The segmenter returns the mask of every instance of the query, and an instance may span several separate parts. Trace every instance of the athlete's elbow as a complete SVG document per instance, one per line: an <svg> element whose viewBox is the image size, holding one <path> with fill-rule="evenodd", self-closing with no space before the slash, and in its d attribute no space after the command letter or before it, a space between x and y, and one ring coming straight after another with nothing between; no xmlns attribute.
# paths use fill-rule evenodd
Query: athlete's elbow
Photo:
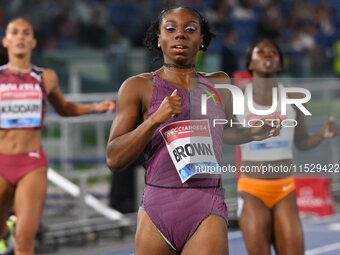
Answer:
<svg viewBox="0 0 340 255"><path fill-rule="evenodd" d="M117 160L113 159L109 157L106 157L106 163L111 172L113 172L113 173L118 171L119 169L118 167Z"/></svg>
<svg viewBox="0 0 340 255"><path fill-rule="evenodd" d="M71 113L71 112L64 109L58 109L57 112L61 117L69 117L74 116L76 115Z"/></svg>
<svg viewBox="0 0 340 255"><path fill-rule="evenodd" d="M62 117L70 117L73 116L65 112L59 112L59 115Z"/></svg>
<svg viewBox="0 0 340 255"><path fill-rule="evenodd" d="M111 172L117 172L122 169L125 168L125 164L119 160L119 157L113 157L107 156L106 159L106 163Z"/></svg>
<svg viewBox="0 0 340 255"><path fill-rule="evenodd" d="M312 148L310 148L304 143L295 143L295 147L300 151L306 151L310 149Z"/></svg>
<svg viewBox="0 0 340 255"><path fill-rule="evenodd" d="M117 172L119 169L120 164L119 160L119 156L112 150L110 140L107 146L106 157L106 163L111 172Z"/></svg>

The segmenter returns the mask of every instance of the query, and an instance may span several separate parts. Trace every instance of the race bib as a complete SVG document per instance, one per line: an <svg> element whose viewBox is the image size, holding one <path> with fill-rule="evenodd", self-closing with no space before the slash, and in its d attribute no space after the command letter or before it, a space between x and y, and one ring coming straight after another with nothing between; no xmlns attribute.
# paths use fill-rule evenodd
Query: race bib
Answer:
<svg viewBox="0 0 340 255"><path fill-rule="evenodd" d="M41 122L42 108L42 92L39 90L8 90L0 92L0 128L12 128L35 127L39 127Z"/></svg>
<svg viewBox="0 0 340 255"><path fill-rule="evenodd" d="M183 183L196 174L220 174L221 172L214 153L213 145L210 128L208 120L192 120L188 121L180 121L169 124L160 129L161 134L165 140L168 151L182 182Z"/></svg>

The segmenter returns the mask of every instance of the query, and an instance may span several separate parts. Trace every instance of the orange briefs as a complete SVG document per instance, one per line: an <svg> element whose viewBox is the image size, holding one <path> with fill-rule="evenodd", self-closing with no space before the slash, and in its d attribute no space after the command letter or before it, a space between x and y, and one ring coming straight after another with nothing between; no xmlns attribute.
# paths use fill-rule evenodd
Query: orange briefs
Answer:
<svg viewBox="0 0 340 255"><path fill-rule="evenodd" d="M295 185L294 178L290 177L278 179L260 179L244 177L238 180L238 186L237 190L246 192L258 198L271 210L276 204L290 193L295 190Z"/></svg>

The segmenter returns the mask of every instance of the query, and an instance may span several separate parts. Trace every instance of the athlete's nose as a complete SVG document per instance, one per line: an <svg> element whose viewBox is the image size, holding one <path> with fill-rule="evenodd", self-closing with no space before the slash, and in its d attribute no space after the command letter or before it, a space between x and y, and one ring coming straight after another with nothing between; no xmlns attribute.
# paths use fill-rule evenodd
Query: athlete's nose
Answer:
<svg viewBox="0 0 340 255"><path fill-rule="evenodd" d="M176 37L174 38L179 39L186 39L186 37L184 31L182 29L178 29L176 33Z"/></svg>
<svg viewBox="0 0 340 255"><path fill-rule="evenodd" d="M24 40L25 36L23 32L19 32L18 35L18 37L17 38L22 41Z"/></svg>
<svg viewBox="0 0 340 255"><path fill-rule="evenodd" d="M264 53L264 57L267 58L271 58L272 56L271 51L269 50L265 50Z"/></svg>

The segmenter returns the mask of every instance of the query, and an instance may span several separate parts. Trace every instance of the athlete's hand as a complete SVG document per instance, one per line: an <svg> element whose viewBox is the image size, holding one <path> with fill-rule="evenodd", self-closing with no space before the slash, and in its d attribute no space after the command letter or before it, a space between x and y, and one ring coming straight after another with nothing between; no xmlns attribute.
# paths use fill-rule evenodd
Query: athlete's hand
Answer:
<svg viewBox="0 0 340 255"><path fill-rule="evenodd" d="M180 96L177 95L177 89L175 89L170 96L165 97L162 102L158 109L154 114L153 117L155 121L155 122L160 124L164 123L173 117L176 117L180 115L182 111L181 104L181 100Z"/></svg>
<svg viewBox="0 0 340 255"><path fill-rule="evenodd" d="M279 135L282 126L281 125L281 121L280 117L276 116L270 116L272 117L261 118L263 119L257 121L254 123L252 123L252 127L250 127L250 133L253 141L260 141L266 139L270 137Z"/></svg>
<svg viewBox="0 0 340 255"><path fill-rule="evenodd" d="M101 112L112 113L115 109L115 103L109 100L106 100L99 103L96 103L92 104L91 109L92 112L97 112L97 113Z"/></svg>
<svg viewBox="0 0 340 255"><path fill-rule="evenodd" d="M320 132L319 133L324 139L331 138L336 136L340 134L339 128L336 122L335 121L333 116L331 116L323 125Z"/></svg>

